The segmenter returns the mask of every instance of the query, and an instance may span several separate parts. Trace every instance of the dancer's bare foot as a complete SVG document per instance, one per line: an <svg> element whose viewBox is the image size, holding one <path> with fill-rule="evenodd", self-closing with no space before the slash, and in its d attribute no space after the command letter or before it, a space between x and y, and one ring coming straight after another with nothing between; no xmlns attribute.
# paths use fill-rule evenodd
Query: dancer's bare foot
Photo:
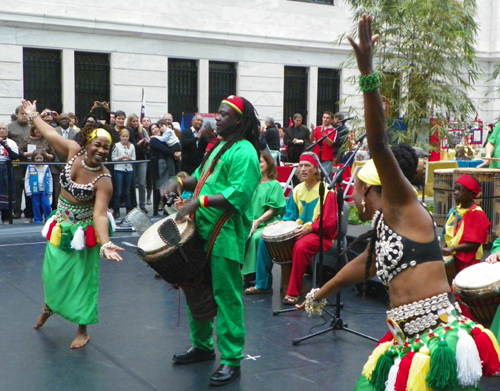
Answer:
<svg viewBox="0 0 500 391"><path fill-rule="evenodd" d="M34 329L38 329L42 327L50 316L54 313L46 304L42 309L42 313L37 320L36 324L34 327Z"/></svg>
<svg viewBox="0 0 500 391"><path fill-rule="evenodd" d="M90 338L90 337L87 332L87 327L85 326L79 326L76 338L75 338L71 344L71 349L78 349L83 347L89 342Z"/></svg>

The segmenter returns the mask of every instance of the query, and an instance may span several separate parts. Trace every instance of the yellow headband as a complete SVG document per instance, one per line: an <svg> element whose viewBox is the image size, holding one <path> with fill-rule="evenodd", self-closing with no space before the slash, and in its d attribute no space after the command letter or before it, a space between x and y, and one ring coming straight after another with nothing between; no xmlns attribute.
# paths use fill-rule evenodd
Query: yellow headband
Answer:
<svg viewBox="0 0 500 391"><path fill-rule="evenodd" d="M376 168L373 159L367 161L359 171L357 175L358 178L364 182L369 185L377 186L381 186L381 182Z"/></svg>
<svg viewBox="0 0 500 391"><path fill-rule="evenodd" d="M88 142L90 142L94 139L98 137L102 137L106 138L109 142L111 144L113 143L110 134L105 129L101 128L97 128L92 131L88 137Z"/></svg>

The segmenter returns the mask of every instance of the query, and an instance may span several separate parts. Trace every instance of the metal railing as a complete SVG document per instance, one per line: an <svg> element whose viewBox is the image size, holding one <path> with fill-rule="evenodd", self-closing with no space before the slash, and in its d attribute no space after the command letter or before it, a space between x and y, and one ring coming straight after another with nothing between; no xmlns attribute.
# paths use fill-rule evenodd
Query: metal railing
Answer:
<svg viewBox="0 0 500 391"><path fill-rule="evenodd" d="M24 166L33 165L35 162L31 162L23 161L25 162L8 160L9 161L0 161L0 165L4 165L7 166L7 190L8 200L9 220L9 224L13 224L13 208L14 200L13 200L16 189L14 185L14 180L13 176L14 170L12 169L16 166ZM115 162L108 162L102 163L106 166L112 166L124 164L130 164L134 165L142 163L146 163L150 162L149 158L148 160L139 160ZM52 165L65 167L64 166L68 163L64 162L42 162L43 165ZM148 171L147 175L150 175L150 171ZM11 190L14 189L14 192Z"/></svg>

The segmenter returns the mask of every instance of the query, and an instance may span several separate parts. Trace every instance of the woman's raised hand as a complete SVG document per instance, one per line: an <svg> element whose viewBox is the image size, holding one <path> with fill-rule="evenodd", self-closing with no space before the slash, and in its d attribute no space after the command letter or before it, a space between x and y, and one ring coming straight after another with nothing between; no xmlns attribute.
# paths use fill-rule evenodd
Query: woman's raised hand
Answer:
<svg viewBox="0 0 500 391"><path fill-rule="evenodd" d="M28 115L34 112L36 112L36 100L35 100L32 102L23 99L21 102L21 104L24 110Z"/></svg>
<svg viewBox="0 0 500 391"><path fill-rule="evenodd" d="M362 75L367 75L373 73L373 57L374 45L380 35L372 35L372 16L364 15L359 22L358 27L358 35L359 43L356 43L352 37L346 37L354 49L359 69Z"/></svg>

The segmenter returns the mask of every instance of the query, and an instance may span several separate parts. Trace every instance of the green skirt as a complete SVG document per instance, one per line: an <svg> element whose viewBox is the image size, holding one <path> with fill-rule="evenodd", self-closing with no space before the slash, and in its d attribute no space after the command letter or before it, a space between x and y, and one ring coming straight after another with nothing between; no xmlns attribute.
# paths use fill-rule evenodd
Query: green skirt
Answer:
<svg viewBox="0 0 500 391"><path fill-rule="evenodd" d="M53 311L64 318L79 325L86 325L98 323L98 295L100 262L99 251L100 246L85 249L80 251L72 250L63 250L48 243L46 249L42 273L42 277L44 285L45 303Z"/></svg>

